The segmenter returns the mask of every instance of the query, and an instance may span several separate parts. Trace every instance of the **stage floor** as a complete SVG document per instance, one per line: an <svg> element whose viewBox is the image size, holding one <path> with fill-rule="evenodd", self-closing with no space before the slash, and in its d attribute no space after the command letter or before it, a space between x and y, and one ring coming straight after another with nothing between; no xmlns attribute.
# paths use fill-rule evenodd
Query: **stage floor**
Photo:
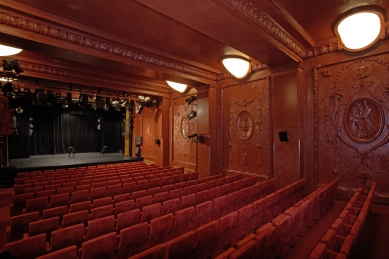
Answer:
<svg viewBox="0 0 389 259"><path fill-rule="evenodd" d="M117 153L110 153L102 155L98 152L93 152L91 153L76 153L74 159L73 157L69 158L69 154L49 155L44 155L30 156L30 158L18 159L10 159L10 167L14 171L19 171L17 172L25 171L44 170L61 168L85 166L107 164L114 163L118 163L139 161L143 161L143 157L132 157Z"/></svg>

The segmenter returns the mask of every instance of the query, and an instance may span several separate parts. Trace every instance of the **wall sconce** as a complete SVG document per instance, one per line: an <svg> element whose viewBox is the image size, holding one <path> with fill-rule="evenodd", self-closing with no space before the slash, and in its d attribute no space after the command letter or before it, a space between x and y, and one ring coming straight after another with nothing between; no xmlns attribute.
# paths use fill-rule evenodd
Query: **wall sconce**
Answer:
<svg viewBox="0 0 389 259"><path fill-rule="evenodd" d="M155 144L159 146L160 145L160 141L157 137L155 140Z"/></svg>
<svg viewBox="0 0 389 259"><path fill-rule="evenodd" d="M182 93L187 89L187 85L185 84L178 83L166 80L167 84L173 89L181 93Z"/></svg>
<svg viewBox="0 0 389 259"><path fill-rule="evenodd" d="M250 68L250 60L246 58L238 56L233 55L229 55L224 57L223 56L222 63L227 70L235 77L240 79L241 78L245 77L248 73Z"/></svg>
<svg viewBox="0 0 389 259"><path fill-rule="evenodd" d="M353 11L342 18L337 23L335 27L335 32L339 39L339 49L343 48L350 51L358 51L363 50L369 47L375 43L380 39L383 39L385 36L385 32L382 25L384 21L383 15L377 11L373 11L367 10L365 11L359 11L357 12Z"/></svg>
<svg viewBox="0 0 389 259"><path fill-rule="evenodd" d="M21 52L23 50L21 49L20 49L4 45L0 44L0 56L9 56L17 54Z"/></svg>

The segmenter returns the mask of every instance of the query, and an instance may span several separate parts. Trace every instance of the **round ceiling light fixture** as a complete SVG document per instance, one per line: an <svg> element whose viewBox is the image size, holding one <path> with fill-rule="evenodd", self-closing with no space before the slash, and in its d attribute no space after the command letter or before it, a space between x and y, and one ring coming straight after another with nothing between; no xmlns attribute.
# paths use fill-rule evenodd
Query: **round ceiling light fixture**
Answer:
<svg viewBox="0 0 389 259"><path fill-rule="evenodd" d="M360 51L365 49L371 46L375 43L380 39L384 38L385 36L382 24L384 19L382 13L375 11L369 11L361 11L353 12L349 14L344 17L336 24L335 28L335 32L339 39L339 49L343 48L350 51Z"/></svg>
<svg viewBox="0 0 389 259"><path fill-rule="evenodd" d="M187 89L187 85L185 84L183 84L179 83L166 80L167 83L170 87L179 92L182 93Z"/></svg>
<svg viewBox="0 0 389 259"><path fill-rule="evenodd" d="M228 71L230 73L235 77L239 79L243 78L244 77L248 74L250 67L250 60L246 58L239 56L232 55L228 55L228 56L223 57L221 62Z"/></svg>
<svg viewBox="0 0 389 259"><path fill-rule="evenodd" d="M17 54L21 52L23 50L21 49L20 49L4 45L0 44L0 56L9 56Z"/></svg>

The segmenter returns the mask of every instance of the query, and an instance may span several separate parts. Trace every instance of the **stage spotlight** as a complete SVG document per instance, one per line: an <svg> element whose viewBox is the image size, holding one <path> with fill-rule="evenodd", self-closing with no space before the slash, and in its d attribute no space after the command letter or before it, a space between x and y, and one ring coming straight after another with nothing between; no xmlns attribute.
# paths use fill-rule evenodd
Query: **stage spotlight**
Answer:
<svg viewBox="0 0 389 259"><path fill-rule="evenodd" d="M192 110L187 116L187 119L190 120L193 118L195 118L197 116L197 112Z"/></svg>
<svg viewBox="0 0 389 259"><path fill-rule="evenodd" d="M95 100L96 108L99 109L103 109L104 105L104 97L100 95L96 95L96 102Z"/></svg>
<svg viewBox="0 0 389 259"><path fill-rule="evenodd" d="M136 107L136 112L137 114L141 114L142 111L144 107L143 103L139 102L137 102Z"/></svg>
<svg viewBox="0 0 389 259"><path fill-rule="evenodd" d="M14 59L3 59L2 62L4 72L7 73L17 74L17 75L25 71L19 66L18 60Z"/></svg>
<svg viewBox="0 0 389 259"><path fill-rule="evenodd" d="M82 108L86 108L86 107L88 103L88 98L89 98L88 94L80 94L79 101L79 107Z"/></svg>
<svg viewBox="0 0 389 259"><path fill-rule="evenodd" d="M185 100L187 103L189 105L196 100L196 96L192 96L190 97Z"/></svg>
<svg viewBox="0 0 389 259"><path fill-rule="evenodd" d="M8 83L5 83L1 89L3 91L4 95L8 95L6 94L9 93L13 92L14 88L14 85L10 82L6 82Z"/></svg>
<svg viewBox="0 0 389 259"><path fill-rule="evenodd" d="M32 101L34 105L41 106L43 105L43 89L36 89L33 95L33 99Z"/></svg>

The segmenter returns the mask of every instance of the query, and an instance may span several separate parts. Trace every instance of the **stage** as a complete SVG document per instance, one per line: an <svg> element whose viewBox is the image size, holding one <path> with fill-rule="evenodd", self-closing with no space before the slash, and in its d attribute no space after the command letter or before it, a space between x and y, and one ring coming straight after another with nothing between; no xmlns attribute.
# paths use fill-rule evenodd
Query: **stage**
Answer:
<svg viewBox="0 0 389 259"><path fill-rule="evenodd" d="M18 172L28 172L44 170L53 170L70 167L77 167L97 165L117 163L133 162L138 161L143 161L143 157L135 157L125 156L120 153L112 153L102 154L98 152L93 152L89 153L75 153L74 158L68 154L50 155L44 155L30 156L30 158L18 159L10 159L10 166L1 168L0 187L7 185L8 186L13 185L13 179Z"/></svg>

